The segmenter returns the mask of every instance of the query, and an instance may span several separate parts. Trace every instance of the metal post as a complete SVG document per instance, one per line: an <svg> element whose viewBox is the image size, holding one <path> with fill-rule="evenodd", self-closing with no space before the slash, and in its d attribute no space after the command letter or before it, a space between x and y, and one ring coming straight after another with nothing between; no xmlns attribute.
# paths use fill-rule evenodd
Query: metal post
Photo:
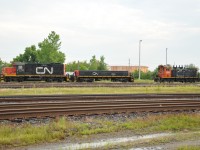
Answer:
<svg viewBox="0 0 200 150"><path fill-rule="evenodd" d="M140 53L141 49L141 44L142 40L139 40L139 81L140 79L141 74L140 61L140 55L141 51Z"/></svg>
<svg viewBox="0 0 200 150"><path fill-rule="evenodd" d="M167 64L167 47L166 49L166 66Z"/></svg>

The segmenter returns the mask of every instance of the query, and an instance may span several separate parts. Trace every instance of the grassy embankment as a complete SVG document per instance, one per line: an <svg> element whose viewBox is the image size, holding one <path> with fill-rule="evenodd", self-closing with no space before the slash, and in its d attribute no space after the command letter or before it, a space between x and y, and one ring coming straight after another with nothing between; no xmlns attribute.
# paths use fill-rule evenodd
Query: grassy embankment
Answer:
<svg viewBox="0 0 200 150"><path fill-rule="evenodd" d="M67 137L77 137L86 136L103 133L107 133L118 132L128 130L136 134L143 134L165 132L182 132L180 131L186 132L191 131L193 132L200 131L200 114L181 114L177 115L166 115L146 116L146 118L128 119L125 121L121 121L111 120L107 118L103 119L87 119L84 121L70 121L63 118L45 125L32 125L28 124L16 125L0 125L0 146L1 148L10 146L8 147L27 145L38 143L58 141L66 138ZM200 134L198 134L199 140L200 138Z"/></svg>
<svg viewBox="0 0 200 150"><path fill-rule="evenodd" d="M140 118L136 119L123 121L101 120L94 119L89 122L78 122L68 121L63 118L58 121L53 122L45 125L32 125L28 124L16 125L0 125L0 147L9 146L15 146L28 145L37 143L57 141L65 138L71 136L85 136L97 134L102 133L108 133L122 131L126 130L130 130L135 133L145 134L149 133L166 132L171 131L169 132L188 131L200 131L200 114L187 115L181 114L183 115L175 115L153 116L149 116L144 119ZM109 94L118 93L200 93L200 87L194 86L190 86L168 87L156 86L158 87L144 87L110 88L103 87L91 88L50 88L42 89L38 88L28 89L0 89L0 95L13 95L54 94L100 94L111 93Z"/></svg>
<svg viewBox="0 0 200 150"><path fill-rule="evenodd" d="M161 93L200 93L200 87L196 86L181 86L173 87L161 86L158 86L154 87L121 87L117 88L105 87L100 87L76 88L36 88L28 89L24 88L18 89L0 89L0 96L13 95L32 95L51 94L119 94L134 94L145 93L143 94L154 93L158 94Z"/></svg>

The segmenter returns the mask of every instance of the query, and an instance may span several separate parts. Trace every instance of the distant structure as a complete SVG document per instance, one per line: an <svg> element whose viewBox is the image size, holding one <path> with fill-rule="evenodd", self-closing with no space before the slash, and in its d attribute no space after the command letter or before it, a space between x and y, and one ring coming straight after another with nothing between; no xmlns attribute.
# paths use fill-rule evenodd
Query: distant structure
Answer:
<svg viewBox="0 0 200 150"><path fill-rule="evenodd" d="M109 70L114 71L127 71L131 72L138 71L139 70L139 66L109 66ZM146 66L140 66L141 71L145 73L148 72L148 67Z"/></svg>

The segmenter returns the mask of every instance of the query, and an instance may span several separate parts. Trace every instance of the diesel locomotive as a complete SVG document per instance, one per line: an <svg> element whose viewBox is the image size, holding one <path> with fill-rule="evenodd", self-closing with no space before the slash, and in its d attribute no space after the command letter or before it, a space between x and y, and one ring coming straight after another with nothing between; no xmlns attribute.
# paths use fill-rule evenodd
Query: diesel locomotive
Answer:
<svg viewBox="0 0 200 150"><path fill-rule="evenodd" d="M5 67L2 69L1 80L3 80L6 82L16 81L20 82L27 81L39 81L54 82L52 81L59 82L67 81L78 82L90 82L102 80L110 80L113 82L133 82L134 80L133 75L127 71L96 71L98 70L91 71L87 71L75 70L73 74L73 75L66 74L65 69L65 64L55 63L47 64L27 63L14 63L12 67Z"/></svg>
<svg viewBox="0 0 200 150"><path fill-rule="evenodd" d="M22 63L14 63L12 67L6 67L2 68L2 77L5 82L18 81L18 82L29 81L44 81L49 82L56 81L58 82L67 81L67 78L65 74L65 65L63 64L58 63L46 64L40 64Z"/></svg>
<svg viewBox="0 0 200 150"><path fill-rule="evenodd" d="M88 82L99 81L103 79L104 80L111 80L113 82L134 82L134 78L132 74L127 71L107 71L89 70L85 71L81 70L75 70L74 73L74 80L78 82Z"/></svg>
<svg viewBox="0 0 200 150"><path fill-rule="evenodd" d="M198 72L197 68L191 68L180 66L175 66L171 67L170 65L159 65L158 68L158 73L154 80L156 82L198 82L200 81Z"/></svg>

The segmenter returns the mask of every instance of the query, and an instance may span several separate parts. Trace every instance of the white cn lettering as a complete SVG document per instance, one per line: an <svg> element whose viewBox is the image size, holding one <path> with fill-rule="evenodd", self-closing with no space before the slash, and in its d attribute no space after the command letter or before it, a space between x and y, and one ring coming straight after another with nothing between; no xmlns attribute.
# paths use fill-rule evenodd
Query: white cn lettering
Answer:
<svg viewBox="0 0 200 150"><path fill-rule="evenodd" d="M53 67L51 67L51 71L46 67L36 67L36 74L45 74L47 71L49 74L53 74Z"/></svg>
<svg viewBox="0 0 200 150"><path fill-rule="evenodd" d="M99 74L96 72L92 72L92 76L93 74L94 76Z"/></svg>

